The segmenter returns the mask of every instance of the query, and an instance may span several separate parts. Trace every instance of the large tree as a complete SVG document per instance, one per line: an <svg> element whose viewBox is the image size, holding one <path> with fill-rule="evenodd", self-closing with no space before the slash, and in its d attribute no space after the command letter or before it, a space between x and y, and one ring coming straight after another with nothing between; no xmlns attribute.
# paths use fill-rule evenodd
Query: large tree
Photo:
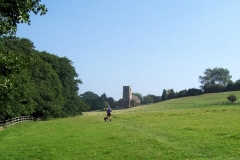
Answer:
<svg viewBox="0 0 240 160"><path fill-rule="evenodd" d="M115 102L113 98L112 97L108 97L106 100L107 103L113 108L115 108Z"/></svg>
<svg viewBox="0 0 240 160"><path fill-rule="evenodd" d="M31 95L34 90L32 85L30 82L30 76L28 70L35 62L31 56L31 43L28 51L24 50L20 51L20 48L24 48L27 43L21 43L24 45L20 46L19 44L12 45L8 45L6 40L7 38L2 35L14 34L17 30L17 23L26 23L30 24L30 16L31 12L36 13L34 14L40 13L41 15L46 14L47 10L43 4L39 4L41 0L0 0L0 38L1 36L0 45L0 98L0 119L4 119L9 118L20 115L30 115L33 111L33 103ZM18 49L18 53L14 52ZM11 43L13 42L7 41Z"/></svg>
<svg viewBox="0 0 240 160"><path fill-rule="evenodd" d="M62 94L62 86L57 74L52 68L51 65L46 62L39 60L39 63L35 67L30 69L32 82L34 85L34 89L35 91L34 98L33 98L36 103L35 112L34 110L33 115L36 117L45 117L50 116L57 117L61 117L62 113L62 108L64 100Z"/></svg>
<svg viewBox="0 0 240 160"><path fill-rule="evenodd" d="M106 107L105 102L103 98L104 97L100 97L96 94L90 91L88 91L83 94L81 94L81 97L87 105L88 105L90 110L97 110L102 109Z"/></svg>
<svg viewBox="0 0 240 160"><path fill-rule="evenodd" d="M191 88L187 90L187 96L192 96L201 95L202 94L202 90L194 88Z"/></svg>
<svg viewBox="0 0 240 160"><path fill-rule="evenodd" d="M31 21L30 19L30 15L32 11L35 14L41 13L39 14L42 15L46 14L47 10L47 9L44 4L40 4L41 0L0 0L0 36L6 34L12 34L16 33L17 29L17 24L20 23L27 23L29 26Z"/></svg>
<svg viewBox="0 0 240 160"><path fill-rule="evenodd" d="M167 99L171 99L175 98L176 94L173 89L169 89L168 91L167 89Z"/></svg>
<svg viewBox="0 0 240 160"><path fill-rule="evenodd" d="M161 101L161 97L159 96L154 95L152 94L148 94L147 96L152 98L154 101L153 103L156 103Z"/></svg>
<svg viewBox="0 0 240 160"><path fill-rule="evenodd" d="M17 43L19 39L12 37L1 37L0 41L2 42L0 48L0 110L1 114L0 119L4 119L13 117L21 115L28 115L32 113L34 109L33 106L32 96L34 91L33 85L30 81L31 77L29 73L28 69L35 65L35 61L32 58L32 52L33 50L31 45L29 45L28 41L24 41L21 43ZM28 52L25 54L21 53L22 48L28 48Z"/></svg>
<svg viewBox="0 0 240 160"><path fill-rule="evenodd" d="M143 96L143 104L149 104L154 103L154 99L150 96Z"/></svg>
<svg viewBox="0 0 240 160"><path fill-rule="evenodd" d="M216 85L225 87L230 81L232 77L230 74L229 70L227 69L221 68L217 68L217 67L213 69L211 69L209 68L204 71L204 75L203 76L199 76L199 80L201 84L201 88L204 89L204 87L208 86L211 87L212 85Z"/></svg>
<svg viewBox="0 0 240 160"><path fill-rule="evenodd" d="M73 65L73 62L66 57L57 57L56 55L48 54L44 52L41 52L40 55L43 59L49 63L58 75L59 78L62 85L62 94L64 99L63 112L63 117L70 116L74 116L80 113L83 106L86 110L86 105L80 105L78 104L83 104L79 95L78 97L79 84L83 84L82 83L81 79L78 78L78 75Z"/></svg>
<svg viewBox="0 0 240 160"><path fill-rule="evenodd" d="M9 37L2 36L0 39L2 43L2 47L0 47L0 120L2 120L22 115L44 116L44 117L48 116L61 117L72 116L81 114L81 111L88 109L88 107L78 94L78 84L82 83L77 74L70 60L65 57L61 57L45 52L36 51L33 44L29 39L19 38L13 36Z"/></svg>
<svg viewBox="0 0 240 160"><path fill-rule="evenodd" d="M225 91L234 91L235 89L234 90L234 85L233 81L229 81L229 82L225 88Z"/></svg>
<svg viewBox="0 0 240 160"><path fill-rule="evenodd" d="M234 90L240 90L240 79L238 79L234 84Z"/></svg>
<svg viewBox="0 0 240 160"><path fill-rule="evenodd" d="M187 95L187 90L185 89L186 90L182 90L177 93L176 94L176 98L186 97Z"/></svg>

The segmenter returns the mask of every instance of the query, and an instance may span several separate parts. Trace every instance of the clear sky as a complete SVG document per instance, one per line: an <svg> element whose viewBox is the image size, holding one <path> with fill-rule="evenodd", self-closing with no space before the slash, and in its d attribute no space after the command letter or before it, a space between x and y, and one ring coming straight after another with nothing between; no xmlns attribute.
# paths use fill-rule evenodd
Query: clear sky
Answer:
<svg viewBox="0 0 240 160"><path fill-rule="evenodd" d="M153 94L161 97L163 89L172 89L176 91L192 88L199 88L200 84L197 78L208 68L222 67L229 70L234 82L240 78L240 12L239 8L240 4L240 0L67 0L41 0L45 4L49 11L45 16L31 16L31 26L20 24L17 32L17 36L30 39L34 44L37 50L44 51L60 56L69 58L72 62L83 83L80 87L79 93L81 94L87 91L91 91L99 95L106 93L107 97L112 97L116 100L122 98L122 90L123 86L128 85L132 86L132 91L140 93L144 96L148 94Z"/></svg>

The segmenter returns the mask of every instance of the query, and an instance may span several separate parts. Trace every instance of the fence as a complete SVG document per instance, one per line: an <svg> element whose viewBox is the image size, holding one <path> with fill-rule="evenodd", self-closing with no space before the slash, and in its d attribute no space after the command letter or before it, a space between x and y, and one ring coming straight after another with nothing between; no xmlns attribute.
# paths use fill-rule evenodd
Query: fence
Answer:
<svg viewBox="0 0 240 160"><path fill-rule="evenodd" d="M42 117L34 118L36 117L28 116L19 116L21 117L17 117L9 119L4 121L0 121L0 130L4 128L10 127L11 126L15 124L17 124L23 122L35 121L48 120L53 118L52 116Z"/></svg>
<svg viewBox="0 0 240 160"><path fill-rule="evenodd" d="M15 124L21 123L22 122L26 122L36 120L42 120L38 118L36 119L35 119L31 116L19 116L21 117L17 117L3 121L0 122L0 127L2 127L6 128Z"/></svg>

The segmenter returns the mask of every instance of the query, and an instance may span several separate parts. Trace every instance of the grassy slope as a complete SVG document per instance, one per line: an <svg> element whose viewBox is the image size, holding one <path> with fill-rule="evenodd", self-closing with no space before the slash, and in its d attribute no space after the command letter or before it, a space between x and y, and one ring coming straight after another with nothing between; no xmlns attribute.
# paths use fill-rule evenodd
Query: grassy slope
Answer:
<svg viewBox="0 0 240 160"><path fill-rule="evenodd" d="M103 122L103 116L99 114L99 116L85 116L70 118L49 120L51 121L23 123L4 130L0 131L0 155L1 159L61 159L136 159L240 159L240 121L239 117L240 113L240 106L236 105L232 106L227 105L225 106L208 105L204 108L193 107L192 101L197 101L201 102L207 99L211 100L226 99L227 93L222 94L215 94L199 96L173 100L147 106L138 107L131 110L122 110L113 116L113 122ZM181 101L184 101L185 108L177 109ZM169 108L160 110L154 110L156 107L160 108ZM142 111L144 107L153 110ZM169 106L177 108L170 111ZM240 92L235 93L238 96Z"/></svg>

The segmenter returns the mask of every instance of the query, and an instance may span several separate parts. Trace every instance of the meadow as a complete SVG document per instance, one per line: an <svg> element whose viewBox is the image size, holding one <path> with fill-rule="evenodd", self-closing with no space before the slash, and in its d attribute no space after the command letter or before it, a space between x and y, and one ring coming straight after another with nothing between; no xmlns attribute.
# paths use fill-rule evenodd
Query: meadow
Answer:
<svg viewBox="0 0 240 160"><path fill-rule="evenodd" d="M240 159L240 104L216 103L214 102L226 102L226 97L233 92L238 97L240 97L240 91L224 93L209 94L198 96L181 98L150 105L136 107L129 109L113 111L112 122L103 122L104 112L89 112L85 113L81 116L61 119L52 119L47 121L31 122L22 123L0 131L0 159L9 160L19 159L50 160L60 159L61 160L77 160L84 159L109 160L114 159L118 160L133 159L206 159Z"/></svg>

